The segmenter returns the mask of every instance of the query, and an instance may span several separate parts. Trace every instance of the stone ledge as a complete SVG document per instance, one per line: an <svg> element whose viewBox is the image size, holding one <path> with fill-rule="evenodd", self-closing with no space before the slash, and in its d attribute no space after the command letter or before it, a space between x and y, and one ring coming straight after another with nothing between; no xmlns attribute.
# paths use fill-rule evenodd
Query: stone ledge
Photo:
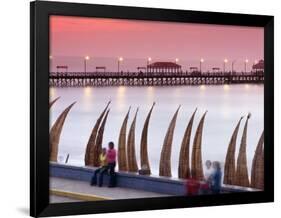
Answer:
<svg viewBox="0 0 281 218"><path fill-rule="evenodd" d="M136 173L122 172L116 172L117 182L118 187L134 189L164 194L173 195L185 195L186 191L186 187L185 186L186 180L173 178L156 176L150 175L140 175ZM51 162L50 165L50 176L54 177L63 178L88 182L90 183L91 179L96 168L92 167L73 166ZM222 192L226 193L237 192L256 191L260 190L250 188L237 186L223 185L222 188ZM108 185L109 177L106 173L104 176L104 185Z"/></svg>

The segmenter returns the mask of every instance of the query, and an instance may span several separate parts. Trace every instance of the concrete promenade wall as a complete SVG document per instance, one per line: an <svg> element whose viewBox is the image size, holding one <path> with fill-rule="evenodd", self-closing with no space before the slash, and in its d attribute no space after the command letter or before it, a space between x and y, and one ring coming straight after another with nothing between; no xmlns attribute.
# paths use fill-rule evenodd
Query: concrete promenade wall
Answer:
<svg viewBox="0 0 281 218"><path fill-rule="evenodd" d="M185 180L164 177L150 176L140 175L136 173L120 172L116 172L117 182L116 186L120 187L134 189L159 193L173 195L183 195L186 193ZM95 170L95 168L91 167L84 167L74 166L56 163L50 163L50 177L56 177L63 178L88 182L90 183L92 177ZM252 188L248 188L233 186L228 186L224 185L222 189L223 192L235 192L254 191L258 191ZM104 174L104 185L108 185L109 177L107 174Z"/></svg>

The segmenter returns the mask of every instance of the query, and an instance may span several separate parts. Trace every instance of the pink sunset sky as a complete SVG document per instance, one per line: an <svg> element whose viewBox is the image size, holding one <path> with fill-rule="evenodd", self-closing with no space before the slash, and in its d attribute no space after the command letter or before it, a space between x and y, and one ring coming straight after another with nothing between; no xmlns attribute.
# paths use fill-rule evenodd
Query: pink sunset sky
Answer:
<svg viewBox="0 0 281 218"><path fill-rule="evenodd" d="M121 57L125 58L120 69L125 70L135 71L137 66L145 66L147 58L151 57L152 61L174 61L177 57L184 70L192 66L197 66L201 58L205 59L201 70L209 70L213 67L221 67L225 58L229 60L226 67L229 71L231 67L231 62L235 60L235 70L238 71L244 69L244 60L249 59L248 67L250 69L255 60L263 59L264 47L264 43L263 28L257 27L251 27L182 23L128 20L114 19L55 16L50 16L50 55L52 56L51 69L55 71L55 66L60 65L69 65L69 71L83 71L84 56L89 56L88 67L89 71L94 71L96 66L106 66L108 70L116 71L117 58Z"/></svg>

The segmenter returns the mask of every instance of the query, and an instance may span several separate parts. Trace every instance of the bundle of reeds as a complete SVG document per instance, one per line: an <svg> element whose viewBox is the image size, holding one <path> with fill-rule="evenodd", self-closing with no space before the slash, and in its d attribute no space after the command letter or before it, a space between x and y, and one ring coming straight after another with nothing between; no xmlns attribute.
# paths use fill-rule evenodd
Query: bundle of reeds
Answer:
<svg viewBox="0 0 281 218"><path fill-rule="evenodd" d="M135 128L137 115L138 111L138 107L135 114L135 115L130 128L127 141L127 149L128 167L128 171L131 172L136 172L138 171L137 160L136 162L135 145Z"/></svg>
<svg viewBox="0 0 281 218"><path fill-rule="evenodd" d="M93 151L94 155L93 156L93 166L96 167L100 166L99 156L101 153L102 147L103 137L105 126L110 109L108 109L105 115L98 131L98 132L95 145L94 144Z"/></svg>
<svg viewBox="0 0 281 218"><path fill-rule="evenodd" d="M205 117L207 113L207 110L203 115L198 125L195 135L193 143L192 156L192 161L191 159L192 165L192 178L194 178L198 180L203 180L204 177L202 163L202 153L201 149L202 139L203 128Z"/></svg>
<svg viewBox="0 0 281 218"><path fill-rule="evenodd" d="M72 107L76 102L74 102L65 109L60 115L55 122L50 131L50 161L58 162L57 161L58 151L58 147L63 126L68 113Z"/></svg>
<svg viewBox="0 0 281 218"><path fill-rule="evenodd" d="M126 143L126 136L127 124L129 116L131 106L129 109L124 119L120 130L118 142L118 165L119 171L126 171L128 170L127 163Z"/></svg>
<svg viewBox="0 0 281 218"><path fill-rule="evenodd" d="M174 115L169 125L167 132L165 136L163 145L161 153L160 163L159 170L159 174L160 176L164 176L171 177L171 151L173 136L176 123L176 121L179 109L180 109L180 106L179 106Z"/></svg>
<svg viewBox="0 0 281 218"><path fill-rule="evenodd" d="M141 160L141 168L145 168L147 170L147 174L150 175L151 173L149 161L148 154L148 149L147 151L148 145L147 139L148 133L148 129L149 123L153 108L154 108L155 104L155 102L153 102L153 104L146 118L143 128L141 136L140 156Z"/></svg>
<svg viewBox="0 0 281 218"><path fill-rule="evenodd" d="M236 170L235 158L236 142L239 129L241 121L243 117L241 117L236 126L233 133L231 138L229 144L226 157L225 159L224 174L224 178L223 183L225 184L234 185L235 183L235 177L236 175L235 170Z"/></svg>
<svg viewBox="0 0 281 218"><path fill-rule="evenodd" d="M185 131L183 139L181 145L180 153L179 157L178 176L180 178L185 179L190 177L190 157L189 159L190 141L191 133L194 119L197 108L196 108L190 119Z"/></svg>
<svg viewBox="0 0 281 218"><path fill-rule="evenodd" d="M251 179L251 187L264 190L264 151L263 147L264 141L264 131L263 131L260 138L256 148L255 154L252 162Z"/></svg>
<svg viewBox="0 0 281 218"><path fill-rule="evenodd" d="M93 128L89 139L86 148L84 161L86 166L93 166L94 162L94 156L98 156L100 154L96 154L94 151L94 147L96 142L97 133L103 118L111 101L109 101L106 106L105 108L100 115L97 120Z"/></svg>
<svg viewBox="0 0 281 218"><path fill-rule="evenodd" d="M250 113L249 113L246 120L244 128L240 146L237 162L236 177L235 181L236 180L235 184L241 186L249 187L249 180L247 162L246 150L247 142L247 133L248 121L251 115Z"/></svg>

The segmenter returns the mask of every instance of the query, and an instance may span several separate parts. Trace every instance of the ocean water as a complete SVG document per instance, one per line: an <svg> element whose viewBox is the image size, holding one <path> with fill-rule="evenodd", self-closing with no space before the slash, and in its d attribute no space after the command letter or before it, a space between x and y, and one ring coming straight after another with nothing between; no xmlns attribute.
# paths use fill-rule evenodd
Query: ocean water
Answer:
<svg viewBox="0 0 281 218"><path fill-rule="evenodd" d="M84 159L85 149L92 129L98 117L109 100L111 100L110 111L105 128L103 142L103 146L106 147L109 141L113 141L118 147L118 139L119 133L124 117L131 105L131 110L127 130L128 133L135 111L139 106L139 111L137 116L135 141L136 145L136 156L140 167L140 143L141 133L145 119L150 108L155 101L156 103L150 120L148 136L148 151L152 174L158 175L160 155L165 135L170 121L178 106L181 105L177 120L173 141L171 161L172 163L172 176L177 178L178 161L181 143L185 129L194 110L198 108L195 118L192 131L191 142L191 148L196 129L199 121L204 112L208 110L205 120L203 131L202 146L202 156L203 160L219 161L224 164L227 148L234 129L240 117L246 116L249 111L251 115L248 126L247 149L247 158L249 173L250 173L253 155L260 136L264 127L264 115L263 102L264 85L241 84L243 85L191 86L155 87L127 87L123 86L115 87L50 88L50 100L59 96L61 97L52 107L50 111L50 123L53 124L61 112L70 104L75 101L77 102L68 114L63 128L59 145L59 162L63 162L69 153L69 164L80 166L84 165ZM241 124L237 140L236 155L238 154L243 127L246 119L244 118Z"/></svg>

